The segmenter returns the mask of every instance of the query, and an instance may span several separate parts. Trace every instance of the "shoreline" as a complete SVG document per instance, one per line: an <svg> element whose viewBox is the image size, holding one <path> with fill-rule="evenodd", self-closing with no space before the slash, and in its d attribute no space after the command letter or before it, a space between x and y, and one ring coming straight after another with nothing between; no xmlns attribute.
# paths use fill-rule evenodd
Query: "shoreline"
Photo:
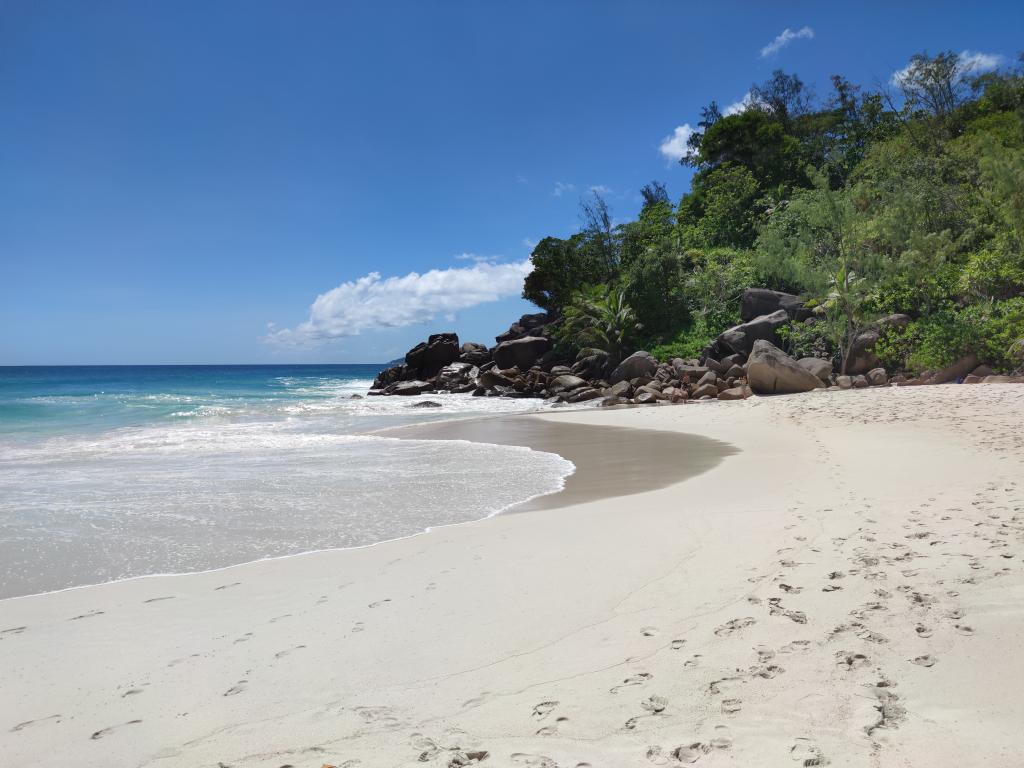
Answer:
<svg viewBox="0 0 1024 768"><path fill-rule="evenodd" d="M816 760L832 765L979 764L1024 760L1024 742L1016 734L1024 669L1014 639L1024 630L1024 519L1024 438L1016 427L1024 416L1024 389L949 385L752 399L724 406L573 411L531 417L558 425L698 433L738 448L727 460L682 482L621 496L490 518L357 550L326 551L171 579L147 578L0 602L0 750L15 765L277 767L457 765L461 755L490 753L484 765L542 766L687 764L754 765Z"/></svg>

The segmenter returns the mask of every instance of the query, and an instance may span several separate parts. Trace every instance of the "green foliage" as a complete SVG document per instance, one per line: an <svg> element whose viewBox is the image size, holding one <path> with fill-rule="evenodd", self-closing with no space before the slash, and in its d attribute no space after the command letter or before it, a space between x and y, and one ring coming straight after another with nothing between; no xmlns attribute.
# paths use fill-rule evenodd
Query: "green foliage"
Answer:
<svg viewBox="0 0 1024 768"><path fill-rule="evenodd" d="M623 274L626 301L634 308L639 321L648 333L657 334L668 332L685 324L688 317L688 311L684 287L686 271L686 260L680 253L670 248L651 247L630 261Z"/></svg>
<svg viewBox="0 0 1024 768"><path fill-rule="evenodd" d="M1024 339L1024 296L1002 301L988 301L969 305L962 308L951 308L919 318L902 331L894 331L886 335L876 346L876 351L883 361L894 367L904 368L917 372L945 367L969 352L974 352L983 360L998 368L1010 370L1020 366L1023 361L1020 354Z"/></svg>
<svg viewBox="0 0 1024 768"><path fill-rule="evenodd" d="M692 192L684 196L680 203L678 215L679 240L684 248L708 248L721 247L748 248L753 244L758 213L757 201L762 193L752 173L741 165L726 163L696 174Z"/></svg>
<svg viewBox="0 0 1024 768"><path fill-rule="evenodd" d="M841 364L841 360L837 358L837 350L834 342L835 330L829 326L827 319L822 320L814 319L810 322L798 323L792 323L780 329L779 334L782 339L786 351L795 358L816 357L831 361L834 365Z"/></svg>
<svg viewBox="0 0 1024 768"><path fill-rule="evenodd" d="M666 342L644 344L645 348L655 357L660 360L670 360L678 357L684 359L699 358L707 344L722 329L712 330L705 319L698 317L687 326L679 330L676 335Z"/></svg>
<svg viewBox="0 0 1024 768"><path fill-rule="evenodd" d="M557 312L568 303L573 294L582 284L599 284L612 277L601 253L590 245L584 235L579 234L565 240L552 237L545 238L535 247L531 257L533 269L524 281L523 298L531 301L546 310Z"/></svg>
<svg viewBox="0 0 1024 768"><path fill-rule="evenodd" d="M904 103L894 104L887 93L862 90L837 75L829 99L816 108L798 77L780 72L752 88L744 110L724 116L714 102L704 109L684 162L696 168L691 187L674 208L663 185L654 182L642 188L642 209L635 220L616 225L604 200L597 194L582 202L582 230L568 239L547 238L536 247L523 295L544 308L567 315L560 345L612 346L624 354L639 343L661 358L697 356L718 333L738 322L740 298L745 287L760 286L797 293L816 310L812 322L793 324L782 333L792 354L830 357L841 365L858 333L885 315L900 313L912 318L907 328L885 330L875 350L889 369L939 368L969 351L998 368L1024 364L1024 75L1020 71L974 74L955 52L933 56L917 55L899 78Z"/></svg>
<svg viewBox="0 0 1024 768"><path fill-rule="evenodd" d="M636 338L642 327L626 300L624 291L613 285L587 285L575 292L571 300L564 310L564 320L558 332L559 340L576 348L593 347L607 351L613 364L617 363L624 356L623 352Z"/></svg>

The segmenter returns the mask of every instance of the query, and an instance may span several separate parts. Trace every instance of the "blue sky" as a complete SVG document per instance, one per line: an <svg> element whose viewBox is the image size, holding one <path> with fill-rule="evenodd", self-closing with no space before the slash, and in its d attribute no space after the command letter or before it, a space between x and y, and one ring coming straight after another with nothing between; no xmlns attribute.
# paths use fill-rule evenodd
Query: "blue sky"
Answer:
<svg viewBox="0 0 1024 768"><path fill-rule="evenodd" d="M917 51L964 50L1013 61L1021 44L1024 3L959 3L407 2L63 2L2 0L0 12L0 364L315 362L381 362L399 355L431 331L455 329L463 339L489 341L530 306L516 296L531 244L547 234L566 236L578 227L578 198L591 187L602 187L617 219L628 219L639 207L638 189L653 178L664 181L674 199L688 188L689 172L665 157L710 100L727 107L777 68L797 73L823 97L834 72L866 85L885 82Z"/></svg>

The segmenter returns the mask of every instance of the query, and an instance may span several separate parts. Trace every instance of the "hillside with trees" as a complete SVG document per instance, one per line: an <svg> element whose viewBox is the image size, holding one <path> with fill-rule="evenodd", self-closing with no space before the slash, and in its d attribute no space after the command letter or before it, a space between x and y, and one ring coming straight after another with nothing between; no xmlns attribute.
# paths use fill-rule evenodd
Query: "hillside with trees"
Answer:
<svg viewBox="0 0 1024 768"><path fill-rule="evenodd" d="M719 333L740 322L740 301L745 288L760 287L797 294L808 311L778 331L790 355L829 359L842 373L856 339L875 328L874 356L888 369L916 373L945 366L970 352L998 371L1020 368L1024 351L1024 72L1020 69L976 75L954 52L915 56L891 88L865 89L835 75L828 96L816 100L798 77L778 71L765 83L753 86L744 111L724 116L714 102L706 108L683 162L695 168L691 189L675 202L658 181L644 187L642 209L635 220L618 225L599 194L582 201L582 228L570 238L545 237L535 248L522 295L558 319L552 330L558 352L571 360L581 348L598 347L617 359L643 348L659 359L698 358ZM879 322L890 316L909 318L899 323Z"/></svg>

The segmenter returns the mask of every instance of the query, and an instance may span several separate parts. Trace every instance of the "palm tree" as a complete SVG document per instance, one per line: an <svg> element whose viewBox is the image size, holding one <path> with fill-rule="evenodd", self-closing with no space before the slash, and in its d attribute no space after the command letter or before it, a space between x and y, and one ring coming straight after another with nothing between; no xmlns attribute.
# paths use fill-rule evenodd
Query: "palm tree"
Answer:
<svg viewBox="0 0 1024 768"><path fill-rule="evenodd" d="M590 346L602 349L609 353L611 365L615 365L622 359L623 353L632 338L642 327L636 319L635 313L626 301L624 291L616 286L608 285L584 286L576 292L564 312L566 335L580 347Z"/></svg>

